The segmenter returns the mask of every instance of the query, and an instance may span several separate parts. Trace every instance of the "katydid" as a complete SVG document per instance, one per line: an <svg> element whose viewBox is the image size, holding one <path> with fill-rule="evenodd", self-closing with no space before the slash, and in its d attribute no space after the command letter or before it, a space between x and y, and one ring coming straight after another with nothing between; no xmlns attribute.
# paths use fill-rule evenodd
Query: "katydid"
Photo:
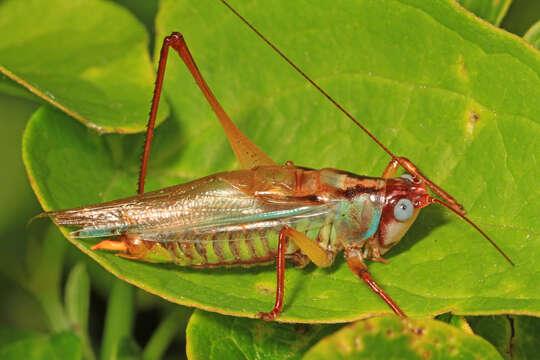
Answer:
<svg viewBox="0 0 540 360"><path fill-rule="evenodd" d="M51 216L58 225L79 227L70 234L77 238L107 237L91 249L116 251L118 256L141 261L168 262L190 267L247 266L277 262L277 284L275 305L271 311L257 314L263 320L275 320L282 311L286 260L301 268L311 262L320 267L329 267L343 249L349 268L383 299L398 316L406 316L393 299L375 282L364 263L365 259L386 262L382 255L398 243L417 217L420 210L432 203L441 204L469 223L482 235L513 265L507 255L476 225L466 217L463 207L451 196L423 175L412 162L393 153L226 2L221 1L238 17L341 111L356 124L392 158L380 177L361 176L337 169L316 170L298 166L291 161L279 166L234 125L206 83L193 58L182 35L176 32L165 38L161 50L156 82L139 175L138 194L132 197L78 208L48 212L41 215ZM163 83L168 52L171 47L176 51L189 70L223 127L234 152L243 170L220 173L187 183L151 192L143 193L156 116ZM396 177L401 166L408 174ZM428 189L441 198L430 197Z"/></svg>

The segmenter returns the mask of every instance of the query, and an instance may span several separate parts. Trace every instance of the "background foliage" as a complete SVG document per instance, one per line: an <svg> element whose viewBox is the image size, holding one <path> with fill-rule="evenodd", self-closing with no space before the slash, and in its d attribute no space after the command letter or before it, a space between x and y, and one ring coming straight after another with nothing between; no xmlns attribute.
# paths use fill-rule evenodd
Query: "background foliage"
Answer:
<svg viewBox="0 0 540 360"><path fill-rule="evenodd" d="M5 159L0 216L2 291L0 354L2 358L75 358L160 357L168 347L171 358L183 353L183 334L187 334L187 355L191 358L212 358L227 353L232 358L300 358L311 345L341 326L272 324L196 311L187 325L190 310L144 293L114 278L65 241L57 230L39 222L26 230L23 224L40 210L28 184L20 159L22 129L37 108L25 136L25 161L43 206L54 208L75 206L131 194L134 184L141 136L98 135L83 124L105 131L134 132L144 127L154 77L150 59L164 34L179 29L186 35L195 57L220 98L244 130L277 161L292 159L305 165L338 167L375 175L387 160L347 123L331 109L262 44L231 18L223 24L219 21L226 13L220 4L162 1L159 6L120 1L54 1L0 2L0 28L5 35L0 42L0 71L7 75L0 83ZM538 75L538 53L454 6L449 0L421 8L415 1L390 1L382 8L369 1L362 2L365 17L358 33L366 46L361 56L342 47L350 42L328 41L329 53L344 54L338 65L318 50L317 33L333 32L332 24L339 24L340 14L320 13L311 8L305 23L278 15L286 6L259 12L256 4L234 3L241 10L335 94L368 119L381 121L368 125L397 151L422 162L422 167L467 204L472 216L487 226L501 224L496 233L519 266L510 272L484 243L465 248L455 240L457 234L474 240L474 232L438 211L430 209L391 257L391 266L370 266L375 275L412 315L432 315L450 310L466 315L511 313L539 315L535 259L538 255L538 224L531 209L539 192L522 190L538 178L536 162ZM440 343L444 351L468 358L470 349L487 358L533 356L540 346L535 338L539 324L536 317L508 315L463 318L445 314L438 322L423 320L409 326L389 317L360 322L319 343L305 357L362 355L363 349L377 349L381 358L409 350L412 357L435 353L434 344ZM220 130L181 65L173 58L165 84L173 115L163 125L153 152L149 188L157 188L236 166ZM246 316L272 305L273 269L195 271L135 264L102 253L92 255L110 270L176 302ZM283 320L340 321L362 318L388 310L339 264L330 272L309 268L304 272L289 271L287 287L295 290ZM540 18L539 6L516 0L505 17L510 1L459 1L486 20L522 35ZM349 281L351 301L338 312L345 298L320 293L336 280ZM472 178L484 192L476 192L458 179L472 166L479 173L499 174L491 180ZM476 141L459 137L461 116L472 112L482 120L470 130ZM433 63L414 64L416 45L431 41L432 49L416 49L420 53L432 50ZM384 124L385 119L397 118L406 109L404 124L412 125L423 115L426 129ZM486 152L501 137L507 157L487 162ZM426 136L442 136L447 140L434 140L447 151L430 158ZM461 296L450 298L447 284L462 278ZM365 71L371 67L379 72L356 81L349 73ZM235 294L250 287L271 290L255 292L239 301ZM419 87L413 97L407 83L436 88L431 93ZM538 32L533 26L525 38L535 46ZM276 149L272 144L284 138L295 145ZM312 22L318 15L330 28L316 28ZM465 102L437 89L466 94ZM462 62L452 69L450 59L462 52ZM369 155L362 165L350 149ZM326 129L322 149L312 144L321 137L321 128ZM324 299L319 309L309 309L313 298ZM442 270L437 257L453 254ZM474 63L487 52L494 55L491 61ZM410 329L428 329L429 337L413 333ZM447 349L447 339L458 336L459 342ZM502 204L488 197L502 191ZM415 40L404 36L414 24ZM470 258L482 258L476 267L469 267ZM456 170L450 172L442 166L450 160ZM271 23L278 18L283 22L277 31ZM211 24L221 31L200 31ZM160 115L162 121L169 115L166 105ZM281 36L280 32L301 34L296 37ZM386 65L389 50L397 53ZM466 40L453 37L449 28ZM402 99L417 100L406 106ZM457 71L458 77L442 76ZM262 66L248 70L253 62ZM436 45L445 40L447 49ZM486 296L474 294L480 288ZM88 11L96 16L88 21Z"/></svg>

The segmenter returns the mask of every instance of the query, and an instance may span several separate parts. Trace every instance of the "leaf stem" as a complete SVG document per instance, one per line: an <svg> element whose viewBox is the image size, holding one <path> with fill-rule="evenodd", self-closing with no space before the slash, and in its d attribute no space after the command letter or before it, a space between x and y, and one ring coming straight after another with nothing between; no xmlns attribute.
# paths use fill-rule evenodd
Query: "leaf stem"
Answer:
<svg viewBox="0 0 540 360"><path fill-rule="evenodd" d="M84 263L81 262L73 267L68 277L65 288L65 310L74 332L78 335L82 342L83 350L83 357L88 360L95 360L95 355L93 351L88 333L88 323L90 300L90 279L85 267Z"/></svg>
<svg viewBox="0 0 540 360"><path fill-rule="evenodd" d="M49 329L53 333L64 331L69 329L69 323L68 321L58 294L52 293L43 293L41 294L35 294L37 300L44 312L47 322Z"/></svg>
<svg viewBox="0 0 540 360"><path fill-rule="evenodd" d="M134 287L122 280L116 279L114 283L108 300L103 339L100 357L103 360L116 359L118 348L120 341L130 336L132 330L134 318Z"/></svg>
<svg viewBox="0 0 540 360"><path fill-rule="evenodd" d="M41 306L45 315L49 329L53 332L57 332L64 331L69 329L69 323L61 301L60 292L60 283L66 246L66 244L56 227L50 226L41 242L37 243L31 243L27 261L29 265L29 273L28 281L23 285L36 299Z"/></svg>

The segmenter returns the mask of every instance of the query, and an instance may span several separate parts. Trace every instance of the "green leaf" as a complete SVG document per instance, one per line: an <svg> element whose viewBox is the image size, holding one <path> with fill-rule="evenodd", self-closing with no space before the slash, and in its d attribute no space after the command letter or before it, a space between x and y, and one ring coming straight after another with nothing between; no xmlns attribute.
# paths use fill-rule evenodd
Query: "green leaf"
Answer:
<svg viewBox="0 0 540 360"><path fill-rule="evenodd" d="M472 227L436 204L424 210L401 243L385 255L391 264L368 263L373 276L408 315L418 317L447 312L472 315L510 313L540 314L540 284L534 276L540 271L540 241L538 234L538 145L540 109L540 55L525 42L474 17L450 0L433 2L419 0L319 2L317 7L286 1L269 4L234 2L235 6L396 154L408 156L428 176L462 202L470 215L510 256L517 266L511 267ZM371 176L379 176L390 158L219 3L206 1L194 3L164 1L157 20L158 37L181 29L205 78L238 126L279 164L289 160L309 168L333 167ZM52 109L43 108L32 117L24 136L24 159L35 191L45 209L62 209L134 195L143 136L99 136ZM174 116L158 128L150 161L147 191L239 167L220 126L181 61L171 51L164 85ZM93 240L69 240L120 278L171 301L221 313L254 317L259 311L269 311L274 303L275 267L194 269L130 261L102 251L90 251ZM280 320L295 322L344 322L390 311L386 304L352 274L340 255L330 269L317 269L312 265L302 269L287 268L285 306Z"/></svg>
<svg viewBox="0 0 540 360"><path fill-rule="evenodd" d="M82 356L81 343L79 339L71 332L66 331L59 333L55 334L50 337L50 342L55 354L55 358L64 360L71 359L80 359Z"/></svg>
<svg viewBox="0 0 540 360"><path fill-rule="evenodd" d="M147 31L152 32L154 28L154 22L158 7L158 1L142 1L136 2L129 0L112 0L125 7L129 10L146 26Z"/></svg>
<svg viewBox="0 0 540 360"><path fill-rule="evenodd" d="M496 347L500 354L507 359L536 359L540 350L540 344L538 340L538 334L540 330L540 319L536 317L506 315L504 316L474 317L468 317L468 320L474 332L484 338Z"/></svg>
<svg viewBox="0 0 540 360"><path fill-rule="evenodd" d="M117 132L130 133L143 130L147 122L148 104L152 94L154 72L147 51L148 37L142 25L127 11L112 3L98 0L76 0L28 1L8 0L0 4L0 72L9 77L35 94L89 126L104 132ZM158 121L165 119L167 111L165 103Z"/></svg>
<svg viewBox="0 0 540 360"><path fill-rule="evenodd" d="M4 327L0 327L0 358L4 360L18 360L22 359L35 360L41 359L46 360L73 360L80 359L82 354L80 341L76 335L70 332L63 332L52 335L48 335L22 330Z"/></svg>
<svg viewBox="0 0 540 360"><path fill-rule="evenodd" d="M499 316L492 316L470 317L466 317L474 333L482 337L495 346L495 347L504 358L511 358L512 336L513 331L512 326L512 321L508 315L503 315Z"/></svg>
<svg viewBox="0 0 540 360"><path fill-rule="evenodd" d="M339 329L342 325L316 325L268 323L261 320L244 319L220 315L197 310L191 317L186 332L186 345L187 355L190 360L203 359L290 359L300 359L309 348L323 337Z"/></svg>
<svg viewBox="0 0 540 360"><path fill-rule="evenodd" d="M472 334L473 332L467 320L464 316L460 316L454 315L450 313L446 313L435 317L436 320L442 321L449 324L454 326L459 329L465 332Z"/></svg>
<svg viewBox="0 0 540 360"><path fill-rule="evenodd" d="M540 50L540 21L539 21L533 25L526 33L524 36L524 39L537 49Z"/></svg>
<svg viewBox="0 0 540 360"><path fill-rule="evenodd" d="M497 26L499 25L507 12L513 0L458 0L459 4L479 17Z"/></svg>
<svg viewBox="0 0 540 360"><path fill-rule="evenodd" d="M424 320L402 319L395 316L385 316L357 322L350 326L345 327L332 335L322 340L309 351L302 359L306 360L327 359L425 359L429 358L478 359L502 359L496 350L486 341L480 337L461 331L455 327L435 320Z"/></svg>
<svg viewBox="0 0 540 360"><path fill-rule="evenodd" d="M524 316L512 316L514 331L514 337L512 345L512 353L513 359L533 359L537 357L540 351L540 343L538 340L538 335L540 332L540 319L536 317Z"/></svg>

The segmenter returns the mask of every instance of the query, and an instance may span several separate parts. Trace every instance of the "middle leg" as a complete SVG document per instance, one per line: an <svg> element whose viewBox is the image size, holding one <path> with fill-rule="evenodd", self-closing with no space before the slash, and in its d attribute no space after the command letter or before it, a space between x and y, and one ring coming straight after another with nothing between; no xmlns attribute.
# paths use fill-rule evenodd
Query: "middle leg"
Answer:
<svg viewBox="0 0 540 360"><path fill-rule="evenodd" d="M274 308L269 312L261 312L256 315L263 320L272 321L276 319L282 311L283 305L284 291L285 269L285 253L287 234L286 236L287 228L288 227L284 227L279 233L278 248L276 256L276 271L277 275L276 298Z"/></svg>

